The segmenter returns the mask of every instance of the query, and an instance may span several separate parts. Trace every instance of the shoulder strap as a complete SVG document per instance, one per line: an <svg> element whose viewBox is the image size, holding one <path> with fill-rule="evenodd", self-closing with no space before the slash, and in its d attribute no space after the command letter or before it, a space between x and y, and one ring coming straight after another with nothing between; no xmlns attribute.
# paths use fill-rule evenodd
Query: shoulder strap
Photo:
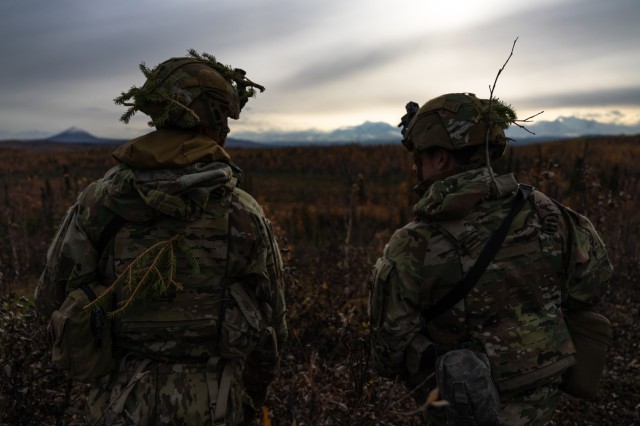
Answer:
<svg viewBox="0 0 640 426"><path fill-rule="evenodd" d="M445 296L423 312L423 320L427 322L447 311L459 301L466 296L475 285L493 259L496 253L502 244L507 235L513 220L516 215L522 208L526 202L534 188L520 183L515 201L511 209L499 228L494 232L475 263L471 268L466 276L448 292Z"/></svg>
<svg viewBox="0 0 640 426"><path fill-rule="evenodd" d="M96 244L96 248L98 252L101 256L105 249L108 244L118 231L126 222L124 218L117 214L114 215L102 231Z"/></svg>

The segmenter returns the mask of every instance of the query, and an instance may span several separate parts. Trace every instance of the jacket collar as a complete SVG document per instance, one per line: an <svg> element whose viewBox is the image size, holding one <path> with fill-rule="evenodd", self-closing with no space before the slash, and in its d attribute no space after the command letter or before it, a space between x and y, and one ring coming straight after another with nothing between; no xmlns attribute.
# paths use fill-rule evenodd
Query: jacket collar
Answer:
<svg viewBox="0 0 640 426"><path fill-rule="evenodd" d="M496 183L492 182L491 176L487 166L462 172L431 182L420 182L415 189L424 191L422 197L413 207L414 214L424 218L440 220L454 220L463 218L479 203L485 199L502 197L512 193L517 189L518 185L512 174L503 175L496 177Z"/></svg>
<svg viewBox="0 0 640 426"><path fill-rule="evenodd" d="M216 141L205 135L192 130L176 129L160 129L129 141L115 150L112 155L119 161L127 165L131 168L140 170L166 168L178 168L197 163L222 162L228 163L230 159L228 154Z"/></svg>

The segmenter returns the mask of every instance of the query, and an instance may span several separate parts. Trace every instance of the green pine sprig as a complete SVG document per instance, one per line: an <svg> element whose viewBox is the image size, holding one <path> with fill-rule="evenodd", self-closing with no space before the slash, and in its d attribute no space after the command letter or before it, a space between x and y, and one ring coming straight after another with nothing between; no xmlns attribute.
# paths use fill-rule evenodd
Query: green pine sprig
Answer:
<svg viewBox="0 0 640 426"><path fill-rule="evenodd" d="M177 261L176 249L184 253L193 273L200 274L199 263L187 245L183 235L175 235L167 240L156 243L148 248L135 258L106 290L93 301L85 306L85 310L100 302L119 288L123 289L126 296L123 300L119 301L116 309L108 313L109 318L121 315L137 302L145 302L158 295L164 294L171 290L180 291L184 289L181 283L176 280Z"/></svg>

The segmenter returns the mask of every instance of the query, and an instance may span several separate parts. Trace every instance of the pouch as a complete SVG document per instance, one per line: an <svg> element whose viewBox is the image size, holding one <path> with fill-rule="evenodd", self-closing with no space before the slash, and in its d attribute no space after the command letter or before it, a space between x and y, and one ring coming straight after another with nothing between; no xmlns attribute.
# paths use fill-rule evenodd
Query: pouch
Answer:
<svg viewBox="0 0 640 426"><path fill-rule="evenodd" d="M50 321L50 326L53 340L52 363L58 367L66 371L71 378L79 382L88 383L111 372L115 366L115 362L112 356L111 321L107 319L105 307L106 302L89 307L86 306L107 288L97 283L93 283L71 291L59 309L53 312Z"/></svg>
<svg viewBox="0 0 640 426"><path fill-rule="evenodd" d="M458 349L446 353L436 359L436 380L440 393L440 398L449 402L449 405L445 408L448 425L494 425L499 424L499 417L501 410L501 404L498 392L492 380L490 364L486 354L474 352L467 349Z"/></svg>
<svg viewBox="0 0 640 426"><path fill-rule="evenodd" d="M595 312L578 310L571 311L567 310L563 314L576 350L575 358L577 362L562 375L563 381L560 389L564 392L579 398L593 398L597 393L604 368L606 355L612 334L611 323L606 317Z"/></svg>

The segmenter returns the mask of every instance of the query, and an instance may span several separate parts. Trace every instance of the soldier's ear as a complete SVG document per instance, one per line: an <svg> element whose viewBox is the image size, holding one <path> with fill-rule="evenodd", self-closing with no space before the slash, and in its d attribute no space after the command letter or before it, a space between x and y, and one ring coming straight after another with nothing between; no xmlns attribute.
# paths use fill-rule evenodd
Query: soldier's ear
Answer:
<svg viewBox="0 0 640 426"><path fill-rule="evenodd" d="M433 159L435 167L438 172L445 172L452 168L456 166L455 161L449 150L443 148L437 150L434 154Z"/></svg>

